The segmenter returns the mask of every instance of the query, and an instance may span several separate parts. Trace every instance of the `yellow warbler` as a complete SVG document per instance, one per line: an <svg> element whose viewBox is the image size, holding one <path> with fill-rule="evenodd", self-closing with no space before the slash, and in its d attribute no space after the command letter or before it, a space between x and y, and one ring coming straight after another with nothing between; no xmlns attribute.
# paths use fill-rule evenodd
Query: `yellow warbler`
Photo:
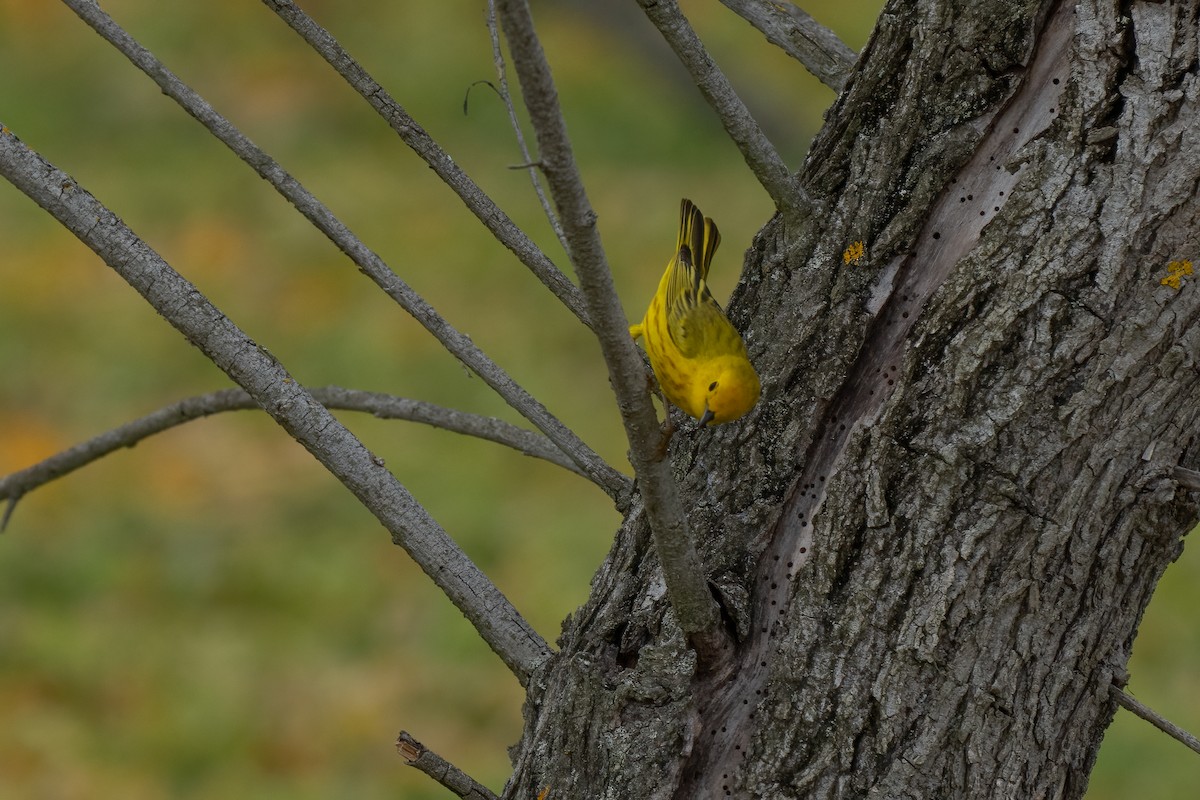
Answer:
<svg viewBox="0 0 1200 800"><path fill-rule="evenodd" d="M670 261L641 323L630 326L630 333L635 339L642 338L654 372L666 399L700 421L701 425L725 423L743 416L754 406L760 396L760 380L749 360L743 341L712 296L707 285L709 267L720 240L718 229L711 219L704 217L691 201L682 199L681 216L675 255Z"/></svg>

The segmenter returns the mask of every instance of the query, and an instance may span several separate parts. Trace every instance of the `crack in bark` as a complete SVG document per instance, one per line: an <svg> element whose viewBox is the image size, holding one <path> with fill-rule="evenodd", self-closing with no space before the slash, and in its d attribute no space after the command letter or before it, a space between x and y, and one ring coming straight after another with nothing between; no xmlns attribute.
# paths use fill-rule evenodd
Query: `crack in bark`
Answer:
<svg viewBox="0 0 1200 800"><path fill-rule="evenodd" d="M691 751L674 795L677 800L690 800L733 781L751 743L753 714L760 706L769 679L768 662L775 621L788 610L795 574L807 562L812 546L812 519L824 505L826 479L840 468L852 433L873 423L895 384L889 377L901 361L909 337L927 301L961 259L976 245L986 224L1000 212L1025 169L1023 163L1010 171L1004 166L1018 160L1022 148L1047 128L1056 116L1065 81L1073 23L1069 4L1059 3L1043 28L1024 83L987 124L988 128L972 156L933 204L924 226L907 255L899 256L881 274L895 279L874 294L875 315L859 355L811 443L801 471L785 501L770 544L759 562L750 639L739 646L732 683L699 680L695 696L701 699L693 720L696 746Z"/></svg>

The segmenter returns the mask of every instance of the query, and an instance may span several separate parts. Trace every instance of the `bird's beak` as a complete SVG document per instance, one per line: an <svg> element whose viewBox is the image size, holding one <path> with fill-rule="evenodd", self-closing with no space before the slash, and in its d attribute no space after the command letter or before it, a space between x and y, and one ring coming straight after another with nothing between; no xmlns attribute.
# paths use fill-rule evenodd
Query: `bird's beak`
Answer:
<svg viewBox="0 0 1200 800"><path fill-rule="evenodd" d="M711 409L706 408L705 411L699 422L700 427L703 428L713 420L714 414Z"/></svg>

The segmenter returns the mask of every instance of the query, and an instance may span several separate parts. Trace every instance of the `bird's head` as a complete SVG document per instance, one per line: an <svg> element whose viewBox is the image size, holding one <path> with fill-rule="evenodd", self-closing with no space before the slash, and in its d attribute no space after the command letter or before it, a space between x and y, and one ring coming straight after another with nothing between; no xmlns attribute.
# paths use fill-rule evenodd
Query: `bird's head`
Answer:
<svg viewBox="0 0 1200 800"><path fill-rule="evenodd" d="M709 424L720 424L740 418L753 408L760 396L760 381L752 365L744 358L729 356L714 360L699 376L703 379L697 382L697 393L703 395L702 400L695 405L704 409L700 421L702 426Z"/></svg>

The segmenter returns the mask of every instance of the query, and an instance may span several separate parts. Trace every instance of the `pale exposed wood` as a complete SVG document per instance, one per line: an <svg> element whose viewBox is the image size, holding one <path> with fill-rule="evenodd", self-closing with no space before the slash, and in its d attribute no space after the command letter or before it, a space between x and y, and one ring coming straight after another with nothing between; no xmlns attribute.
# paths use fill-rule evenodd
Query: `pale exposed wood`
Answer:
<svg viewBox="0 0 1200 800"><path fill-rule="evenodd" d="M418 741L406 731L400 731L396 741L397 752L407 764L425 773L462 800L496 800L496 795L489 789L478 782L462 770Z"/></svg>

